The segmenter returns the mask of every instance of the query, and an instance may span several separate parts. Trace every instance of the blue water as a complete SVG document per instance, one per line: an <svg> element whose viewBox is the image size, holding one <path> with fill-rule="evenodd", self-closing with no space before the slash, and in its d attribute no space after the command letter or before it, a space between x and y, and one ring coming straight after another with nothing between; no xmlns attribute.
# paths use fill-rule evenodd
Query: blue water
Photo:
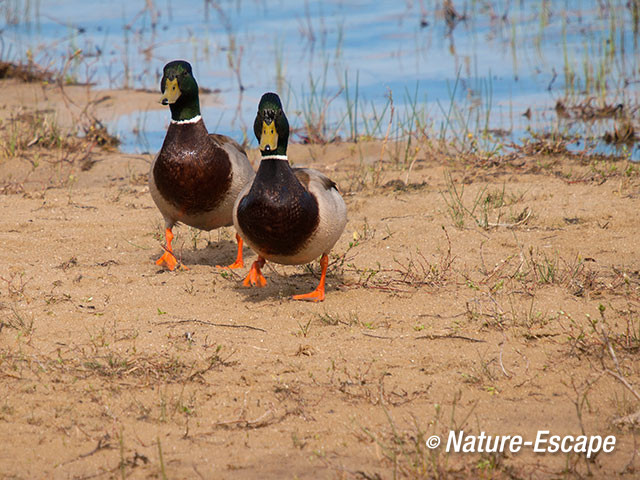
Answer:
<svg viewBox="0 0 640 480"><path fill-rule="evenodd" d="M128 87L157 90L163 64L178 57L190 61L200 86L219 91L219 107L202 109L209 128L256 144L250 130L259 97L266 91L279 91L294 129L304 127L305 113L319 115L325 103L328 129L325 136L384 135L389 117L378 122L379 130L369 132L375 112L383 112L391 91L396 112L393 135L400 137L415 106L419 118L430 127L434 137L443 132L454 139L489 128L507 130L512 141L526 136L526 130L592 134L597 140L612 122L590 123L559 121L553 108L557 100L579 101L592 97L614 104L639 105L640 60L637 29L631 5L624 0L600 1L453 1L458 14L467 16L451 30L445 21L441 1L235 0L219 1L133 1L117 0L99 5L76 0L42 2L37 0L2 2L2 58L16 61L32 56L37 63L47 65L76 81L93 83L100 88ZM159 110L124 116L108 127L122 138L122 150L129 152L155 151L160 147L169 117L168 111ZM604 153L616 153L603 143L594 140L594 149ZM630 156L640 159L637 143ZM521 116L530 107L531 120Z"/></svg>

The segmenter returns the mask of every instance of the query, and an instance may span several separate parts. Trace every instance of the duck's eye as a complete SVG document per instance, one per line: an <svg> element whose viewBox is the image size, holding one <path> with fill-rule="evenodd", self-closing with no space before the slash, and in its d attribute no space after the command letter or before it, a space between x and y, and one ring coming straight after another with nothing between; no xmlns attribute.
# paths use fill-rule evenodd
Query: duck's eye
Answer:
<svg viewBox="0 0 640 480"><path fill-rule="evenodd" d="M271 131L272 135L274 132L274 131L272 128Z"/></svg>

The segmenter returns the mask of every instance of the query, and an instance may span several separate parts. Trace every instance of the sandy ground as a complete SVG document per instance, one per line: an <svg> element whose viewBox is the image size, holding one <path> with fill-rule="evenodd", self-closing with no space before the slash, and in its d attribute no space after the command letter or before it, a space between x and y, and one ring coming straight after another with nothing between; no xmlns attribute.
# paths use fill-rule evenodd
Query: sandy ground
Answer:
<svg viewBox="0 0 640 480"><path fill-rule="evenodd" d="M89 162L61 161L65 154L33 145L19 155L0 158L0 372L0 478L357 478L577 478L583 476L637 478L640 467L638 427L628 416L640 410L640 232L640 174L637 166L623 162L520 155L494 162L421 149L409 174L402 162L403 146L387 144L381 165L381 142L293 146L288 153L295 164L316 167L340 183L349 209L349 222L332 255L326 301L319 304L293 302L288 297L314 289L319 267L266 267L267 288L242 288L241 281L256 254L246 249L246 269L229 274L213 267L235 259L232 229L205 233L178 226L174 244L188 271L167 272L153 263L161 253L162 222L145 185L151 158L92 148ZM589 459L575 453L457 453L426 449L425 440L436 433L445 440L452 429L470 434L515 435L534 441L538 430L549 430L552 435L615 435L615 450ZM76 119L54 88L3 82L7 103L0 117L6 123L16 109L58 112L60 124ZM86 95L111 97L94 108L146 108L157 96L140 92L92 92L69 89L80 107Z"/></svg>

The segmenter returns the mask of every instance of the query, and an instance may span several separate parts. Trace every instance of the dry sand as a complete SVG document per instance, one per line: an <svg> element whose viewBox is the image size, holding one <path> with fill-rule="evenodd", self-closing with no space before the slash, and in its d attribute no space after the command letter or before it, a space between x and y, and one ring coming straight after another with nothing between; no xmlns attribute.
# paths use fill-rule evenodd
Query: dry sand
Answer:
<svg viewBox="0 0 640 480"><path fill-rule="evenodd" d="M316 304L290 301L289 296L314 289L318 280L318 267L266 267L267 288L242 288L241 281L256 254L246 249L246 269L232 273L218 271L214 265L234 260L233 230L203 233L180 225L173 245L189 271L167 272L153 264L162 251L162 221L145 184L151 158L92 148L87 161L61 161L63 153L34 144L17 157L3 155L0 164L0 380L0 478L435 478L575 478L583 476L637 478L640 467L636 426L619 418L640 411L640 319L640 176L637 164L553 156L519 156L494 162L421 149L407 180L407 170L394 161L397 145L388 144L377 184L381 142L292 146L289 153L295 164L312 166L328 174L343 188L350 220L332 255L326 301ZM465 454L426 449L424 441L435 433L445 438L451 428L469 433L520 435L532 441L539 429L558 435L616 435L615 451L589 460L575 453ZM9 102L0 113L4 128L16 111L49 111L66 126L78 116L66 106L59 89L4 81L3 91ZM92 92L77 86L67 91L81 110L90 98L111 97L93 108L153 108L157 95L140 92ZM454 222L451 178L469 211L480 193L474 214L483 227L466 211Z"/></svg>

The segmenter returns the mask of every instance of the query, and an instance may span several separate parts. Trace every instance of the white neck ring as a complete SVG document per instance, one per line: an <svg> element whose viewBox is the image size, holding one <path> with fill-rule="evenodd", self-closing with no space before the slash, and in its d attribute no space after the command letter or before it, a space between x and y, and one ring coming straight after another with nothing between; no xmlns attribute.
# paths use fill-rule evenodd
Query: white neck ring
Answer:
<svg viewBox="0 0 640 480"><path fill-rule="evenodd" d="M196 116L190 119L180 120L171 120L171 123L180 125L183 124L189 124L196 123L201 120L201 115L196 115Z"/></svg>

